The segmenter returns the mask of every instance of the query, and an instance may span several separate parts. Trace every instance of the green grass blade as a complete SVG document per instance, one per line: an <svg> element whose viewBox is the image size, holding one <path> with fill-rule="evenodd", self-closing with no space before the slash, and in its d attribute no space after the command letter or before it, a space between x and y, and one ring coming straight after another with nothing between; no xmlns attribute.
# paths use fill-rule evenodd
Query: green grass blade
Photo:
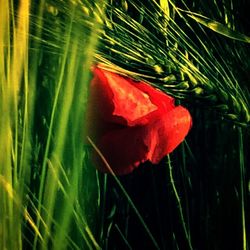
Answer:
<svg viewBox="0 0 250 250"><path fill-rule="evenodd" d="M238 128L239 144L239 157L240 175L240 192L241 206L241 210L242 228L242 248L243 250L247 250L248 249L247 245L246 226L245 204L245 186L246 188L245 178L246 174L245 173L244 155L243 138L242 128Z"/></svg>
<svg viewBox="0 0 250 250"><path fill-rule="evenodd" d="M187 16L211 30L228 38L236 40L247 43L250 43L250 37L243 34L227 27L227 26L221 23L209 18L199 14L195 13L190 13L192 14L187 14Z"/></svg>

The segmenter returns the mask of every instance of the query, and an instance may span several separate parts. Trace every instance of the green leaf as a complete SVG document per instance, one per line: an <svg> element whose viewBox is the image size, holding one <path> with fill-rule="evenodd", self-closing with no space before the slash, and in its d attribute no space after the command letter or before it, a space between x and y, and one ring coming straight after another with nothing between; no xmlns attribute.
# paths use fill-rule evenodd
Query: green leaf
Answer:
<svg viewBox="0 0 250 250"><path fill-rule="evenodd" d="M216 32L227 37L232 39L237 40L248 43L250 43L250 37L238 32L233 30L229 28L225 25L218 22L209 18L196 13L188 14L189 18L190 17L199 23Z"/></svg>

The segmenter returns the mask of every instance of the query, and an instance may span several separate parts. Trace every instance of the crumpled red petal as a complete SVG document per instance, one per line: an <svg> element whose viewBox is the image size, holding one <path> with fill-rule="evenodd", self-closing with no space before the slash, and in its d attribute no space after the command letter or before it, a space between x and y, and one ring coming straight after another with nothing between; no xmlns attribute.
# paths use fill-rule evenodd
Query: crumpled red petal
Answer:
<svg viewBox="0 0 250 250"><path fill-rule="evenodd" d="M188 133L191 127L192 122L190 114L187 109L186 109L181 106L177 106L166 114L160 113L157 115L160 116L148 124L146 132L144 139L146 145L148 145L149 151L147 157L147 159L156 164L166 155L172 152L184 139Z"/></svg>
<svg viewBox="0 0 250 250"><path fill-rule="evenodd" d="M88 123L91 125L89 131L89 136L94 139L98 147L109 163L115 174L120 175L127 174L131 172L142 163L148 160L156 164L166 155L172 152L184 139L190 129L192 122L191 116L187 109L181 106L175 107L173 98L143 82L136 82L130 79L96 67L94 70L94 77L91 83L91 89L90 100L88 110ZM95 153L95 157L98 163L97 168L104 172L108 172L108 170Z"/></svg>
<svg viewBox="0 0 250 250"><path fill-rule="evenodd" d="M110 131L102 137L99 143L99 148L109 163L114 172L119 175L127 174L131 172L142 163L148 160L155 164L159 163L162 158L173 151L184 139L190 129L191 123L191 118L189 112L183 107L179 106L170 111L168 116L159 113L155 113L155 119L145 126L126 127ZM104 165L100 162L99 163L100 170L106 172L108 171Z"/></svg>
<svg viewBox="0 0 250 250"><path fill-rule="evenodd" d="M146 122L141 119L153 111L158 109L156 105L152 103L150 99L148 94L142 91L136 87L136 84L133 84L125 78L117 74L97 68L94 68L94 77L91 88L92 96L96 105L102 110L102 115L103 119L109 122L114 122L126 125L141 124Z"/></svg>
<svg viewBox="0 0 250 250"><path fill-rule="evenodd" d="M153 87L143 82L136 82L131 79L129 79L130 83L135 85L139 90L149 95L149 97L152 103L154 103L157 107L159 111L159 109L166 112L167 112L175 107L174 102L174 98Z"/></svg>

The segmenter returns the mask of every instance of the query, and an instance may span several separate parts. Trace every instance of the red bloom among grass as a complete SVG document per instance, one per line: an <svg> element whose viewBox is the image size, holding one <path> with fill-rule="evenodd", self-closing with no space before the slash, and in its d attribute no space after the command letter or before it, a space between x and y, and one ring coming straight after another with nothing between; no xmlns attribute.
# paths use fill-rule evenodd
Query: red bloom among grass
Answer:
<svg viewBox="0 0 250 250"><path fill-rule="evenodd" d="M173 98L154 88L144 82L136 82L133 80L97 67L93 69L94 76L91 82L90 89L90 98L88 106L87 117L88 124L87 129L88 136L92 139L105 157L116 175L120 175L129 173L140 164L148 160L155 164L159 162L163 157L171 152L183 141L191 126L192 121L188 110L181 106L175 106ZM109 172L104 164L99 161L96 167L102 171Z"/></svg>

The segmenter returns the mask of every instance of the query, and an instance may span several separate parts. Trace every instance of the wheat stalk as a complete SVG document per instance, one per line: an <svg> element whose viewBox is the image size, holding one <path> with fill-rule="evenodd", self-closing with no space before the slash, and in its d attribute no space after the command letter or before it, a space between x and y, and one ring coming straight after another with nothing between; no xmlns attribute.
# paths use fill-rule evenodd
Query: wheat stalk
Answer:
<svg viewBox="0 0 250 250"><path fill-rule="evenodd" d="M224 119L230 120L237 124L245 126L249 125L250 118L249 105L249 95L245 93L229 66L229 62L221 59L215 54L219 48L216 48L218 40L223 48L227 49L229 56L233 57L231 53L232 47L223 45L218 39L214 41L205 41L207 35L203 28L190 23L189 16L194 16L191 11L187 10L187 15L185 11L178 8L175 4L170 1L149 1L143 2L121 0L118 4L112 1L107 6L105 13L104 8L97 3L93 4L89 1L72 1L72 4L79 6L79 18L77 22L84 27L92 27L93 23L91 22L90 17L103 24L105 30L99 30L100 45L96 52L96 60L103 63L105 67L121 74L129 76L138 80L144 80L168 93L176 98L187 101L216 110ZM188 36L187 33L193 35L197 28L202 29L199 33L204 33L204 37L197 35L194 39ZM65 14L67 13L61 3L61 7L58 11ZM227 45L227 40L223 40Z"/></svg>
<svg viewBox="0 0 250 250"><path fill-rule="evenodd" d="M108 15L112 17L112 21L106 27L105 33L101 39L104 45L100 48L101 52L99 59L105 63L109 68L114 69L121 73L129 75L137 79L143 79L156 86L177 98L186 100L215 109L225 118L242 125L248 125L250 120L249 105L248 100L241 87L230 70L225 61L221 61L209 51L213 49L213 44L208 43L204 44L201 37L198 45L186 36L184 29L177 24L171 16L164 15L164 11L156 3L149 7L144 6L142 14L141 7L135 4L134 5L138 15L142 15L151 24L146 24L142 21L131 18L122 10L112 6ZM188 22L181 12L173 4L173 8L179 16L181 18ZM192 32L191 27L186 27L187 30ZM152 8L157 10L152 12Z"/></svg>

